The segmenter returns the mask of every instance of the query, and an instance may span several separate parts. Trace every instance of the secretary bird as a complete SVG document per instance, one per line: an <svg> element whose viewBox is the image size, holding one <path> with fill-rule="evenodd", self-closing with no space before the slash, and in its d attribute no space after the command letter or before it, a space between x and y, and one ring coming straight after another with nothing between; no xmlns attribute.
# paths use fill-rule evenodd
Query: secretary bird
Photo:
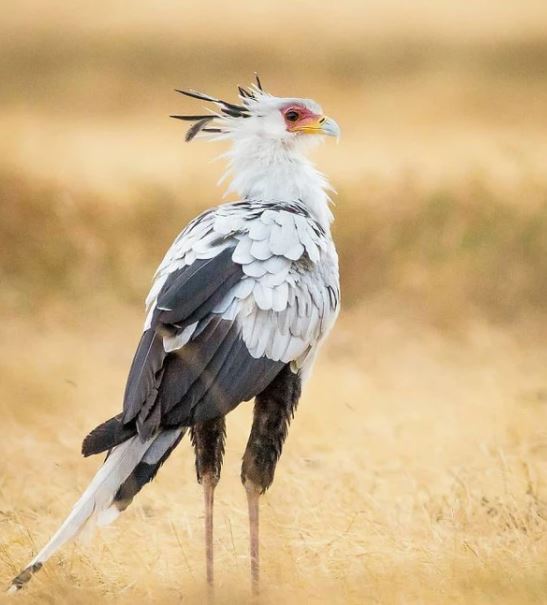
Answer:
<svg viewBox="0 0 547 605"><path fill-rule="evenodd" d="M225 415L240 403L255 398L253 424L242 462L241 477L248 500L252 589L256 594L259 580L259 497L270 487L292 416L319 347L337 317L340 300L337 253L330 233L329 184L306 157L306 153L323 135L339 137L339 128L313 100L274 97L263 90L259 78L249 89L239 88L239 103L232 103L194 91L176 91L213 104L215 110L203 115L176 115L172 118L193 122L185 141L200 137L230 141L228 176L232 179L229 191L237 193L240 201L223 204L193 219L175 240L160 265L146 301L148 317L129 372L122 412L91 431L82 443L83 456L107 452L106 460L53 538L11 583L10 591L20 590L60 546L76 535L92 518L99 524L111 523L155 474L189 429L195 450L197 479L204 489L207 582L213 586L213 494L220 477L225 441Z"/></svg>

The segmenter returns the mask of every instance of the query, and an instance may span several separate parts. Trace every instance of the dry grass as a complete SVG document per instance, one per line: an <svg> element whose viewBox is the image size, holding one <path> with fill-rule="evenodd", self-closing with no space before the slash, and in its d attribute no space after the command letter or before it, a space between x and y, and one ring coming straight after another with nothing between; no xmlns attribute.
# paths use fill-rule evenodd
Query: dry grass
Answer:
<svg viewBox="0 0 547 605"><path fill-rule="evenodd" d="M3 429L0 444L0 578L7 582L51 534L91 477L99 461L79 458L79 442L88 429L118 410L128 366L140 329L142 300L152 272L168 242L195 212L218 202L222 164L208 162L223 146L182 145L181 130L165 116L194 106L170 92L177 85L228 95L257 68L274 93L313 96L342 124L342 144L324 146L316 158L338 190L335 233L341 256L345 311L308 386L289 436L274 487L263 500L264 603L544 604L547 591L546 558L547 393L545 331L547 312L547 48L545 41L547 6L543 0L508 3L480 0L470 3L342 0L327 8L306 0L283 6L273 0L238 5L212 0L205 12L169 0L156 7L144 2L115 2L105 10L87 2L22 0L5 12L0 27L0 156L0 419ZM201 493L194 480L192 452L185 441L118 523L85 542L66 547L18 598L21 603L199 603L205 601ZM228 452L216 510L218 604L249 601L245 497L238 478L240 459L250 426L250 404L230 414Z"/></svg>
<svg viewBox="0 0 547 605"><path fill-rule="evenodd" d="M547 187L528 182L511 192L495 190L474 178L446 189L429 189L408 179L394 179L390 185L366 182L359 191L365 201L356 201L356 188L341 188L337 197L335 235L341 258L342 283L346 308L387 291L400 296L406 303L427 309L430 321L446 325L465 320L477 310L491 319L507 321L534 313L547 312ZM208 205L198 186L193 189L197 202L181 205L178 196L165 187L139 186L109 204L106 195L79 191L58 184L5 173L0 180L0 239L5 243L5 253L0 259L0 276L6 285L0 296L0 303L11 310L34 310L66 296L79 304L89 299L91 286L95 297L105 293L132 304L139 304L165 249L185 223ZM526 202L518 206L515 197Z"/></svg>
<svg viewBox="0 0 547 605"><path fill-rule="evenodd" d="M451 338L427 326L423 318L395 313L384 300L346 314L319 364L294 421L274 486L263 502L264 602L383 603L544 603L545 579L547 494L545 490L547 423L544 334L533 333L523 325L504 331L481 323ZM0 451L6 469L1 484L2 576L7 579L45 541L85 485L98 462L78 457L79 440L88 428L115 411L141 316L131 309L114 305L100 321L73 311L60 318L41 319L39 332L22 320L2 327L2 415L4 430ZM194 480L193 455L186 441L117 524L95 536L92 543L67 547L36 579L20 602L85 603L92 602L202 602L205 597L202 534L201 492ZM244 405L229 417L228 451L217 503L218 602L246 602L249 596L245 497L238 478L241 455L250 425L250 405ZM31 348L22 346L33 333Z"/></svg>

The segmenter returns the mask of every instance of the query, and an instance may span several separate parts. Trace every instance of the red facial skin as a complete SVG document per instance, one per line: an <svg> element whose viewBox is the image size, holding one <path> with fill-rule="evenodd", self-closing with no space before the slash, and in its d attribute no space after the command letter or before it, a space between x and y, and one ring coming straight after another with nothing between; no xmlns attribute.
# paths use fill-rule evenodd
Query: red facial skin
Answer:
<svg viewBox="0 0 547 605"><path fill-rule="evenodd" d="M316 114L303 105L296 104L292 104L284 107L280 110L284 118L287 130L291 132L295 130L312 124L316 124L323 116ZM291 120L287 119L287 115L293 112L298 113L298 118L295 120Z"/></svg>

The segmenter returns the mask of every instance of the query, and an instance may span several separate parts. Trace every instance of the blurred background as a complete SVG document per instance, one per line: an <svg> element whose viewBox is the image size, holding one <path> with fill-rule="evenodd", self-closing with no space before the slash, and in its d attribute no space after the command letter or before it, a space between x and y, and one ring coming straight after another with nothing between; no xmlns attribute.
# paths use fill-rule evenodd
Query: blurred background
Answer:
<svg viewBox="0 0 547 605"><path fill-rule="evenodd" d="M97 462L78 459L79 442L87 430L118 410L127 369L140 331L144 298L153 272L169 243L194 214L222 201L223 189L216 184L223 172L223 144L184 143L184 125L168 119L169 114L200 110L200 103L175 94L173 88L193 88L229 99L258 72L267 90L276 95L312 97L342 126L342 140L322 146L315 159L335 187L335 237L340 253L344 311L302 403L264 513L265 577L270 579L263 599L333 603L544 602L546 545L547 351L547 5L544 0L451 2L376 0L225 2L78 2L23 0L5 7L0 24L0 412L5 434L0 444L0 574L6 581L51 532L87 482ZM45 602L85 603L90 600L199 602L202 598L201 497L193 479L192 459L187 443L115 527L94 540L93 547L72 546L45 571L28 594ZM249 404L232 414L224 482L219 489L218 531L220 602L246 601L246 507L237 476L251 417Z"/></svg>

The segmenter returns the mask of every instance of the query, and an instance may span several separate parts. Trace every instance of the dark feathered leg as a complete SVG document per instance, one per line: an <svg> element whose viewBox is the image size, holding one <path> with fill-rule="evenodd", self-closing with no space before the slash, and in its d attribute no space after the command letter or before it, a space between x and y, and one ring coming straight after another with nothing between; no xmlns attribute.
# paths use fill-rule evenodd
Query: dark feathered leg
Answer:
<svg viewBox="0 0 547 605"><path fill-rule="evenodd" d="M301 392L301 381L299 375L292 372L288 364L267 388L256 397L252 429L243 459L241 478L247 493L249 513L250 537L251 575L253 592L258 594L259 582L259 496L269 488L273 481L276 465L281 453L283 444L287 434L290 421L294 414Z"/></svg>
<svg viewBox="0 0 547 605"><path fill-rule="evenodd" d="M223 460L226 431L224 417L222 417L196 425L192 429L192 440L196 455L196 469L197 479L204 489L206 560L207 582L212 590L214 579L213 527L214 490L219 480Z"/></svg>

